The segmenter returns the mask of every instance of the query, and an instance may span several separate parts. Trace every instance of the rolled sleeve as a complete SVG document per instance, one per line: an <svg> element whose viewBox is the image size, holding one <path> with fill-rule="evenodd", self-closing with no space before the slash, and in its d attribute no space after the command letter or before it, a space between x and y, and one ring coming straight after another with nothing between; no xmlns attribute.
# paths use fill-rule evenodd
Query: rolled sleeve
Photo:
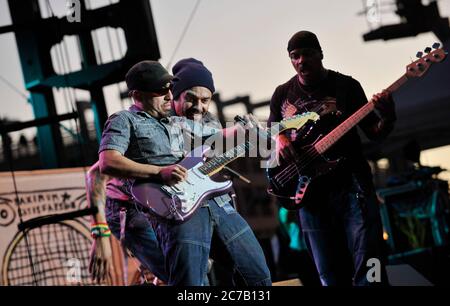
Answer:
<svg viewBox="0 0 450 306"><path fill-rule="evenodd" d="M123 114L118 113L110 116L105 124L105 127L103 132L101 141L99 149L99 153L105 150L115 150L119 152L124 155L128 148L130 143L130 124L126 118L123 118Z"/></svg>

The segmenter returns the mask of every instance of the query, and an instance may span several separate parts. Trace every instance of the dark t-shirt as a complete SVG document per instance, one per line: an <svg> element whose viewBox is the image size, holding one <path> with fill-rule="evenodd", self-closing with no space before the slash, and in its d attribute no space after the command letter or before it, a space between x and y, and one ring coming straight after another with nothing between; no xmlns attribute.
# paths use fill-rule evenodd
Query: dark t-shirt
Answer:
<svg viewBox="0 0 450 306"><path fill-rule="evenodd" d="M271 99L269 122L277 122L285 118L289 117L309 111L318 113L322 117L338 112L342 114L337 119L342 122L368 102L363 90L359 82L352 78L328 69L327 77L314 87L308 87L302 86L298 80L297 75L293 77L287 82L277 87ZM369 166L362 153L361 141L355 126L343 138L330 149L337 156L341 156L345 158L338 170L340 175L345 175L356 174L358 178L362 179L365 186L368 182L370 186L372 179ZM379 117L373 111L357 125L365 132L370 130L379 121ZM296 131L291 131L286 134L293 142L296 136ZM334 126L329 127L330 131Z"/></svg>

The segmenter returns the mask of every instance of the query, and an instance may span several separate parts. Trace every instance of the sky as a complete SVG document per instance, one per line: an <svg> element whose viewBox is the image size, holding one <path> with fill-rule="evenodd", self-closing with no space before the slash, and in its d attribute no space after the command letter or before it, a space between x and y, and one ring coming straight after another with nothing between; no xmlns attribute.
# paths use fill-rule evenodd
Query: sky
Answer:
<svg viewBox="0 0 450 306"><path fill-rule="evenodd" d="M295 75L286 50L288 39L298 30L309 30L317 34L324 51L324 66L352 76L360 81L368 97L385 88L404 73L405 66L414 58L417 51L421 50L438 40L431 32L416 37L385 41L363 42L362 35L371 29L364 15L357 15L363 8L363 0L330 1L322 0L309 1L305 0L201 0L198 8L172 63L182 58L193 57L203 61L213 74L217 91L224 100L238 96L249 95L253 103L270 99L275 87ZM163 66L168 64L197 0L150 0ZM26 95L14 35L10 33L0 35L0 75ZM15 92L0 80L0 116L21 120L33 120L32 109L24 97ZM118 86L111 86L105 90L109 114L122 108L118 99ZM0 25L11 24L6 0L0 0ZM49 0L51 7L58 16L66 13L66 0ZM114 46L115 55L109 54L104 34L100 41L104 59L119 58L118 46ZM430 163L450 157L450 149L446 148L440 157L439 152L426 157ZM450 17L450 0L439 0L441 16ZM383 24L396 23L400 20L395 14L387 12L380 17ZM66 112L69 108L62 98L62 91L57 94L57 108L60 113ZM95 7L105 5L112 0L91 0L87 3ZM225 113L230 116L243 112L243 108L233 107ZM268 109L261 109L255 113L262 119L268 118ZM75 55L71 60L72 67L80 66ZM381 1L389 11L389 1ZM77 92L77 97L82 98L87 96ZM39 0L40 4L45 4L45 0ZM49 14L43 9L43 15Z"/></svg>

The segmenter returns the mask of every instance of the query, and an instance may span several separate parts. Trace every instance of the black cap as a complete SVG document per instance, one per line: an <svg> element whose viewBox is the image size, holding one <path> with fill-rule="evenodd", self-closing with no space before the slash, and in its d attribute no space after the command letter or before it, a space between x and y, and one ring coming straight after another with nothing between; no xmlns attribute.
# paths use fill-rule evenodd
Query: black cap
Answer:
<svg viewBox="0 0 450 306"><path fill-rule="evenodd" d="M156 92L162 89L169 88L171 82L173 78L168 72L159 62L155 61L145 60L147 61L142 61L136 64L130 68L125 77L126 83L129 90L136 90L148 92Z"/></svg>
<svg viewBox="0 0 450 306"><path fill-rule="evenodd" d="M202 62L194 58L187 58L179 61L175 64L172 70L175 77L173 84L173 88L172 92L175 100L177 99L182 92L193 87L198 86L204 87L209 89L213 94L215 91L214 83L212 73L204 66Z"/></svg>
<svg viewBox="0 0 450 306"><path fill-rule="evenodd" d="M319 51L320 52L322 52L322 50L319 42L317 37L314 33L307 31L299 31L292 36L288 43L288 47L287 48L288 52L290 52L296 49L307 48L315 49Z"/></svg>

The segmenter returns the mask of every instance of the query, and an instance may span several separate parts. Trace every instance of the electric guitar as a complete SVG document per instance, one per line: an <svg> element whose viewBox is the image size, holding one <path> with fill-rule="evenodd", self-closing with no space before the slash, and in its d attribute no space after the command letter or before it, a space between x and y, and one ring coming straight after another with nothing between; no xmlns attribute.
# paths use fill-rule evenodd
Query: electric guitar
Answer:
<svg viewBox="0 0 450 306"><path fill-rule="evenodd" d="M222 182L216 182L210 177L220 171L224 166L242 155L254 146L248 141L235 147L218 156L206 161L204 157L210 149L208 146L201 146L195 149L184 158L179 164L188 169L187 179L174 185L170 186L148 181L136 181L132 186L131 193L136 203L149 212L157 217L169 220L176 223L180 223L189 219L200 205L206 200L226 193L230 191L233 183L229 180ZM271 137L272 132L279 132L290 129L298 129L310 121L316 121L320 117L315 113L309 112L289 118L288 118L273 126L266 134Z"/></svg>
<svg viewBox="0 0 450 306"><path fill-rule="evenodd" d="M266 169L269 182L268 193L276 196L282 206L288 209L299 209L307 205L307 189L314 180L336 168L342 158L333 156L334 160L325 155L331 147L364 118L374 110L374 103L371 99L370 101L327 134L324 133L322 121L327 120L322 116L319 121L312 122L309 127L305 127L306 131L295 146L297 155L294 161L287 162L282 160L280 164L276 167ZM433 45L434 51L429 47L425 49L426 55L422 56L422 51L417 54L418 60L406 66L406 73L386 89L390 93L394 92L410 78L418 77L422 77L432 64L443 61L447 53L442 49L438 49L440 44L436 43ZM335 118L333 121L335 127L337 121Z"/></svg>

